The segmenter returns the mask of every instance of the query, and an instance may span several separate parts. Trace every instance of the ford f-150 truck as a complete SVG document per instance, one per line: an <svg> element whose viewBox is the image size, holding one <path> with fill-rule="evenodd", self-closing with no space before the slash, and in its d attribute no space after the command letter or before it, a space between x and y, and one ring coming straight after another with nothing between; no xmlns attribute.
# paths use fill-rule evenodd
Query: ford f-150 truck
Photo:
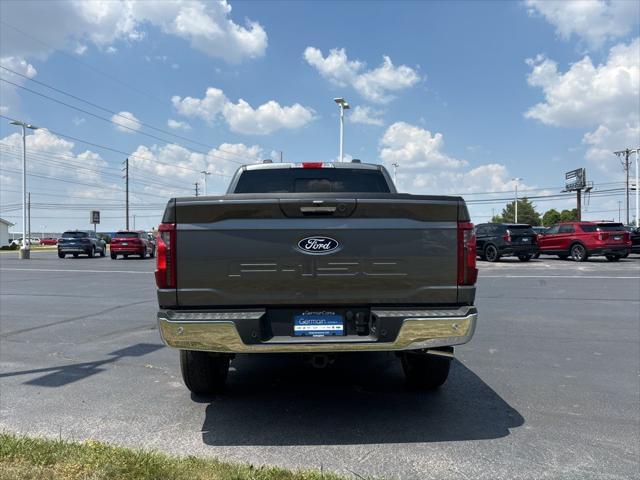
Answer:
<svg viewBox="0 0 640 480"><path fill-rule="evenodd" d="M159 231L156 278L159 305L158 322L161 337L167 345L179 349L182 374L186 386L197 395L222 391L233 355L272 352L298 352L310 355L311 363L321 367L334 352L394 351L399 354L408 383L417 388L437 388L447 380L454 346L468 342L474 334L478 314L474 302L477 273L475 235L464 200L460 197L399 194L383 165L361 163L271 163L243 166L236 172L226 195L176 198L169 200Z"/></svg>

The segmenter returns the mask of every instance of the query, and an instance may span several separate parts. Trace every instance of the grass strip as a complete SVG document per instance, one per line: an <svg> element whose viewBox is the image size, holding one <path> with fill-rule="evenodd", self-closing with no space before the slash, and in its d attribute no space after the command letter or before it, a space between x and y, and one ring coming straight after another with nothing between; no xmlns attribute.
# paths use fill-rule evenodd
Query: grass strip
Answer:
<svg viewBox="0 0 640 480"><path fill-rule="evenodd" d="M123 448L91 440L83 442L72 442L20 436L7 433L0 433L0 480L7 480L152 480L291 480L341 480L345 477L313 471L294 471L273 467L255 467L251 465L224 462L214 459L205 459L192 456L184 457L172 456L157 452Z"/></svg>

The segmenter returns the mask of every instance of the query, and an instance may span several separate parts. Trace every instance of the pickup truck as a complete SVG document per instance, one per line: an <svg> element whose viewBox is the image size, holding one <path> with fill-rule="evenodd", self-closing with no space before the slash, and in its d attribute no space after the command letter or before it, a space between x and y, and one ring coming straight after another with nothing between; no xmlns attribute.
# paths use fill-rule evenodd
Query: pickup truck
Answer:
<svg viewBox="0 0 640 480"><path fill-rule="evenodd" d="M478 314L474 302L477 273L475 235L464 200L459 197L398 194L385 167L376 164L307 162L298 164L270 163L243 166L235 173L226 195L173 198L168 202L159 231L156 278L159 309L157 317L160 334L166 345L179 349L183 383L195 394L212 394L223 390L231 360L238 354L299 352L307 355L313 366L326 366L336 352L395 351L400 358L408 384L416 388L437 388L446 381L453 356L453 346L468 342L474 334Z"/></svg>

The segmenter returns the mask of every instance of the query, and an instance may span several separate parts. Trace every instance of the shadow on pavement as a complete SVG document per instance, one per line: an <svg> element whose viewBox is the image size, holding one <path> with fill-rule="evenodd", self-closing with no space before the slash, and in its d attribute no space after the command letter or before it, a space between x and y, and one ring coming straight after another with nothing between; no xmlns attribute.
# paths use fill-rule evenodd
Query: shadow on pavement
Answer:
<svg viewBox="0 0 640 480"><path fill-rule="evenodd" d="M523 417L475 374L455 359L448 382L438 392L411 392L406 389L399 361L392 353L361 353L339 356L335 364L321 371L303 364L298 355L267 355L239 356L232 364L227 392L219 397L192 397L194 401L208 403L202 432L204 444L220 446L239 445L334 445L431 442L493 439L509 435L509 430L523 425Z"/></svg>
<svg viewBox="0 0 640 480"><path fill-rule="evenodd" d="M48 387L60 387L89 377L105 370L104 366L115 362L125 357L139 357L153 352L165 346L157 344L138 343L122 349L109 353L110 358L91 362L87 362L43 368L4 373L0 373L0 378L7 377L40 373L46 373L44 375L28 381L24 383L30 385Z"/></svg>

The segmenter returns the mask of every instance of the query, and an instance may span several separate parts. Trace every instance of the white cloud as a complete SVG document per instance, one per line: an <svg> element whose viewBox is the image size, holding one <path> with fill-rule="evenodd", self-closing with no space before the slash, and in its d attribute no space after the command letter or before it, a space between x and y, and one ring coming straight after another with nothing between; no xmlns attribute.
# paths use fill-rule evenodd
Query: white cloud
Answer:
<svg viewBox="0 0 640 480"><path fill-rule="evenodd" d="M86 121L87 120L83 117L75 117L71 120L73 121L74 125L79 126L85 123Z"/></svg>
<svg viewBox="0 0 640 480"><path fill-rule="evenodd" d="M187 123L182 121L178 121L173 119L168 119L167 124L169 128L177 130L190 130L191 126Z"/></svg>
<svg viewBox="0 0 640 480"><path fill-rule="evenodd" d="M86 45L79 43L78 43L74 50L74 52L78 55L83 55L85 54L88 48Z"/></svg>
<svg viewBox="0 0 640 480"><path fill-rule="evenodd" d="M388 93L408 88L416 84L421 79L415 70L405 65L395 66L389 56L383 56L383 63L375 69L366 70L366 63L358 60L349 60L345 49L331 49L328 55L324 57L321 50L313 47L307 47L304 52L304 58L311 66L315 67L322 76L334 84L340 86L350 86L366 99L383 104L395 98Z"/></svg>
<svg viewBox="0 0 640 480"><path fill-rule="evenodd" d="M199 117L210 123L222 118L226 121L232 131L247 134L269 134L282 129L294 129L302 127L314 119L314 111L297 103L290 106L282 106L277 102L272 100L254 108L242 98L236 103L231 102L221 90L210 86L206 91L204 98L200 99L192 97L173 96L171 100L178 113L190 117Z"/></svg>
<svg viewBox="0 0 640 480"><path fill-rule="evenodd" d="M32 78L37 75L37 71L34 66L27 62L24 58L12 56L0 57L0 65L3 67L25 76L28 78ZM5 70L2 71L2 76L16 83L23 83L23 79L19 76Z"/></svg>
<svg viewBox="0 0 640 480"><path fill-rule="evenodd" d="M246 20L244 27L231 19L231 6L224 0L218 2L188 1L177 0L171 1L160 0L139 2L131 0L118 1L71 1L67 2L47 1L10 2L3 5L3 21L25 32L36 32L43 43L25 42L23 35L13 28L3 26L0 41L7 55L44 57L56 49L67 48L77 51L78 46L90 42L108 52L113 43L119 41L129 42L140 41L145 38L144 25L150 24L160 28L163 32L185 39L194 48L209 56L236 63L246 58L255 58L264 55L269 40L264 29L258 22Z"/></svg>
<svg viewBox="0 0 640 480"><path fill-rule="evenodd" d="M380 157L387 164L399 163L403 169L455 169L467 165L466 161L454 158L442 152L444 142L442 133L433 134L428 130L403 122L397 122L388 127L380 141Z"/></svg>
<svg viewBox="0 0 640 480"><path fill-rule="evenodd" d="M568 41L574 34L593 48L597 48L601 46L608 40L625 37L639 20L637 1L631 0L526 0L525 4L529 9L530 15L534 16L541 15L556 28L557 35Z"/></svg>
<svg viewBox="0 0 640 480"><path fill-rule="evenodd" d="M352 123L356 123L370 125L382 126L384 124L384 120L380 117L385 113L383 111L377 110L367 106L356 106L347 116L348 121Z"/></svg>
<svg viewBox="0 0 640 480"><path fill-rule="evenodd" d="M115 124L115 128L120 131L127 133L134 133L134 131L139 131L142 125L139 120L130 112L126 111L122 111L117 114L115 114L111 117L111 121Z"/></svg>
<svg viewBox="0 0 640 480"><path fill-rule="evenodd" d="M525 116L553 126L573 128L589 128L594 130L585 134L583 141L587 148L586 158L604 172L611 171L616 159L611 152L619 149L637 145L640 126L640 39L636 38L628 44L619 44L611 48L606 63L595 66L588 56L571 66L565 73L559 72L555 62L541 55L527 63L533 68L528 77L528 84L542 89L546 100L528 109Z"/></svg>

